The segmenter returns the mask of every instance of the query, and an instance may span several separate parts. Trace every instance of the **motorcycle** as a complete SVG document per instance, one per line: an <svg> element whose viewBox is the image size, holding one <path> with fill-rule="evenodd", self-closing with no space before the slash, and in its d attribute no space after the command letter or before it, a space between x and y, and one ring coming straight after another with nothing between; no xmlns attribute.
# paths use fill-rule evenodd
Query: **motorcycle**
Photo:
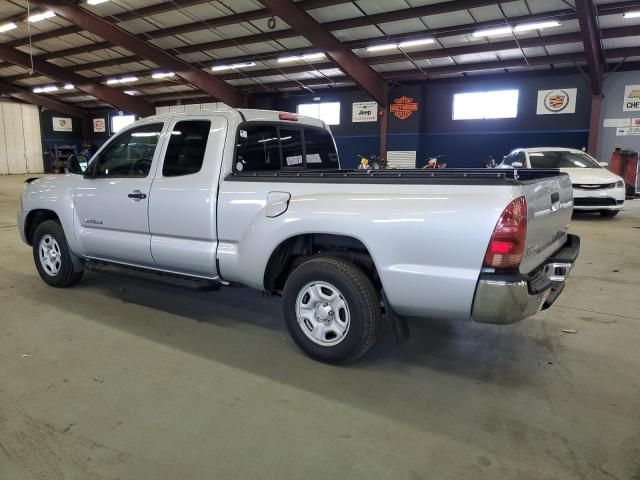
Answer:
<svg viewBox="0 0 640 480"><path fill-rule="evenodd" d="M357 169L375 170L382 169L387 169L387 163L386 159L383 159L376 155L358 155L360 162Z"/></svg>
<svg viewBox="0 0 640 480"><path fill-rule="evenodd" d="M448 163L440 162L440 159L444 157L445 156L441 154L433 156L429 157L426 163L423 168L424 169L439 169L446 168Z"/></svg>

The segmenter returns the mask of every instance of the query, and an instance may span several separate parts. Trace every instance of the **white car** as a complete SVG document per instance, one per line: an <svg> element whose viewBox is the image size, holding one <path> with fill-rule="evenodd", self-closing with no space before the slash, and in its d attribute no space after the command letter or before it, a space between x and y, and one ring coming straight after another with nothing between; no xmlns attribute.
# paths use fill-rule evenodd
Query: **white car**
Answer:
<svg viewBox="0 0 640 480"><path fill-rule="evenodd" d="M558 169L569 174L573 188L574 202L574 210L598 212L602 215L608 217L614 217L623 209L625 198L625 187L624 180L607 169L608 164L604 162L599 162L588 154L580 150L567 148L551 147L516 149L509 154L497 168L510 168Z"/></svg>

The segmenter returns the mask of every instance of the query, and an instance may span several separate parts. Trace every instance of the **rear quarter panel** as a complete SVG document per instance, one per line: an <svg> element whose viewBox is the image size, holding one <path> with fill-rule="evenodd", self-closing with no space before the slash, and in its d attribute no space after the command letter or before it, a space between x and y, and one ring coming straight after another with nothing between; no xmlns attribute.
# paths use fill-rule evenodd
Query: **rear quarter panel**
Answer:
<svg viewBox="0 0 640 480"><path fill-rule="evenodd" d="M511 186L303 183L240 181L222 181L219 195L219 256L222 278L262 289L265 269L271 254L281 242L296 235L308 233L325 233L349 236L360 240L368 249L373 258L389 301L398 314L416 316L439 316L469 318L474 293L487 245L498 217L517 191ZM267 195L271 191L291 192L291 201L287 213L275 218L267 218L264 213Z"/></svg>

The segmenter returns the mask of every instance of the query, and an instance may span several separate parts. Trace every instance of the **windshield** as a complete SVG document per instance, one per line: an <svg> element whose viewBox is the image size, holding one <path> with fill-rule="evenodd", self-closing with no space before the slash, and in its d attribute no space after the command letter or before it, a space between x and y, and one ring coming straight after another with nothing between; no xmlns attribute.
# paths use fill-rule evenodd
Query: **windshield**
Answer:
<svg viewBox="0 0 640 480"><path fill-rule="evenodd" d="M531 168L601 168L597 161L585 153L570 152L568 151L546 151L544 152L535 152L529 153Z"/></svg>

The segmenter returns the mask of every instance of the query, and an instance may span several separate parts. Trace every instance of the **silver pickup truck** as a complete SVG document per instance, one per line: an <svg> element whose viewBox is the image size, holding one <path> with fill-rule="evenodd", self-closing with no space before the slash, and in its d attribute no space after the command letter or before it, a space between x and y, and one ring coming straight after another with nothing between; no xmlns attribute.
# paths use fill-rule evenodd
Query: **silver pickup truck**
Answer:
<svg viewBox="0 0 640 480"><path fill-rule="evenodd" d="M216 285L240 284L283 297L284 318L290 334L301 349L318 360L345 363L359 358L375 344L385 312L396 332L405 332L406 317L443 317L495 324L511 324L550 306L558 296L579 252L579 238L567 233L573 207L572 190L568 175L545 170L341 170L332 134L322 121L286 113L243 109L159 115L142 119L111 138L95 155L83 173L40 178L28 183L22 196L18 222L21 238L33 248L33 257L41 278L52 287L69 287L80 280L86 263L104 263L196 279Z"/></svg>

